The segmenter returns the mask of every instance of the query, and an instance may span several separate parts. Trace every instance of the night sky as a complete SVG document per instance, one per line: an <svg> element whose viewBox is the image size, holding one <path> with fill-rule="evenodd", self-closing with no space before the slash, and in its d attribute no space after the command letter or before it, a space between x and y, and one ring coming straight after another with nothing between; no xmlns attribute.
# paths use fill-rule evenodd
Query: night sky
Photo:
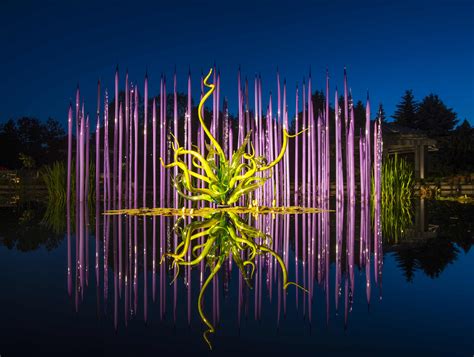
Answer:
<svg viewBox="0 0 474 357"><path fill-rule="evenodd" d="M237 96L236 74L240 64L243 76L253 80L256 72L262 75L265 108L270 90L276 93L276 67L287 81L289 93L289 113L294 114L294 89L312 69L313 89L323 88L327 66L331 79L331 100L333 102L335 85L342 86L343 67L347 66L350 86L356 99L364 99L368 89L373 106L383 103L388 117L406 89L413 89L418 101L431 92L438 94L445 103L456 111L460 120L467 118L474 125L474 20L473 1L284 1L269 1L224 1L216 2L178 1L141 3L137 1L116 2L58 1L2 1L0 6L1 46L0 122L16 117L27 115L45 119L51 116L65 123L68 105L79 82L86 104L86 111L94 112L97 79L113 93L113 78L116 65L120 68L122 88L125 71L128 67L131 79L141 84L147 68L150 79L150 95L158 94L160 74L167 74L170 92L172 74L176 64L180 91L185 91L187 70L191 68L195 101L198 97L200 73L216 63L221 72L222 96L228 96L233 114Z"/></svg>

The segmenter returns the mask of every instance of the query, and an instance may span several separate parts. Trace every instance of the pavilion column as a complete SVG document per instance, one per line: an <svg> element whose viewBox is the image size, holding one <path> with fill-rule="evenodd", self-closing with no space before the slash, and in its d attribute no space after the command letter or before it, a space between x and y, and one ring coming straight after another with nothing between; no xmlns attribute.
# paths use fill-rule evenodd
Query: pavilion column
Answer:
<svg viewBox="0 0 474 357"><path fill-rule="evenodd" d="M419 144L420 167L419 165L420 175L420 177L419 178L423 180L425 177L425 147L422 143L420 146Z"/></svg>
<svg viewBox="0 0 474 357"><path fill-rule="evenodd" d="M420 145L416 144L415 143L415 148L414 152L415 158L415 177L416 179L420 179L421 178L420 171L421 162L420 151Z"/></svg>

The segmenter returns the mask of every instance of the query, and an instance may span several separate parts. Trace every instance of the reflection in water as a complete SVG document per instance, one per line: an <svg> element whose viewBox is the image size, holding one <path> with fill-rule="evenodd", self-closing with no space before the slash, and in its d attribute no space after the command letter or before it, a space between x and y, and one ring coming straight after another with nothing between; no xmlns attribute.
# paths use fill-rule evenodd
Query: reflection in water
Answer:
<svg viewBox="0 0 474 357"><path fill-rule="evenodd" d="M183 306L189 325L197 310L211 333L221 320L222 302L230 293L237 295L237 322L239 326L243 317L247 318L252 307L255 320L262 319L262 304L276 303L276 319L278 326L287 309L287 293L295 294L295 306L311 324L314 317L313 308L317 289L324 291L326 309L325 320L329 324L331 303L330 291L334 291L334 307L338 312L342 298L344 306L344 320L347 327L353 302L355 286L354 271L356 264L366 272L366 297L369 304L372 289L371 268L373 263L375 283L381 296L383 258L380 218L375 218L375 232L372 228L369 207L362 203L360 219L360 245L356 248L356 205L338 202L336 206L335 227L331 227L330 212L294 214L256 215L219 212L206 217L161 217L101 215L96 208L95 226L98 233L93 241L89 243L87 206L79 207L76 219L78 229L72 235L69 218L67 230L68 270L68 289L78 311L84 298L84 289L88 287L89 245L95 244L95 285L97 290L103 288L104 312L112 296L114 325L117 330L122 317L125 326L142 311L144 322L150 318L164 320L168 312L176 323ZM298 290L286 292L283 288L288 284L285 266L290 280L307 289L308 293ZM149 300L159 305L159 316L148 316ZM334 282L330 281L330 263L335 262ZM255 239L255 245L243 240L242 234ZM169 257L168 263L158 264L163 256ZM335 229L335 240L331 242L331 229ZM109 292L109 275L113 286ZM98 312L101 299L97 296Z"/></svg>
<svg viewBox="0 0 474 357"><path fill-rule="evenodd" d="M144 265L148 271L147 286L148 321L152 326L140 331L152 333L177 321L177 331L187 331L183 326L189 321L193 329L192 336L201 343L200 333L205 327L199 319L196 302L201 285L208 274L203 267L182 270L177 280L170 286L175 271L169 272L167 264L156 264L153 278L153 261L159 262L162 253L175 251L179 238L171 229L177 219L168 217L155 217L156 233L152 230L153 218L147 218L147 262L143 265L143 217L137 217L137 238L138 266L134 260L134 217L122 216L122 288L117 290L117 327L130 342L134 339L124 327L128 323L134 332L144 324ZM467 252L472 249L474 206L455 203L426 200L416 202L413 211L416 218L410 234L395 245L391 236L384 236L383 255L385 262L383 267L385 295L393 288L402 289L398 305L404 321L413 314L401 309L401 301L418 298L413 293L423 290L428 304L441 298L432 290L426 290L427 285L442 290L455 287L456 280L451 273L460 272L459 279L470 269L464 263L470 261ZM257 340L260 345L272 324L280 323L282 333L299 330L306 334L309 319L319 332L326 319L324 290L315 282L312 302L309 295L291 287L286 294L279 283L280 270L273 260L262 256L257 263L256 275L252 281L254 288L248 290L234 263L223 267L217 281L210 284L204 298L204 310L216 328L217 334L213 341L218 345L227 340L221 335L238 335L231 329L241 323L243 335L262 334ZM351 338L374 322L378 323L394 305L384 302L375 314L365 316L365 268L358 273L359 257L360 207L330 205L336 212L330 214L331 241L330 246L331 269L329 287L330 331L317 334L323 338L339 333L343 326L342 319L346 316ZM69 260L68 281L60 279L72 297L71 302L75 303L77 285L76 276L76 249L75 206L71 207L70 217L67 235L55 236L40 223L45 211L43 206L24 204L13 209L2 208L0 215L0 242L4 256L23 262L40 256L64 268L62 274L66 273L66 264ZM96 210L86 209L83 214L89 215L91 237L86 235L83 244L89 243L89 286L85 285L84 299L78 294L79 321L85 321L92 328L87 334L93 334L94 326L100 329L103 325L113 333L114 301L114 265L113 240L119 238L113 236L113 225L118 225L120 221L99 214L96 222ZM283 254L282 244L287 242L289 278L309 289L310 264L317 264L317 248L312 258L310 242L314 242L312 223L318 232L319 215L295 215L261 215L257 218L242 216L254 227L256 220L264 232L272 236L279 254ZM377 305L381 275L375 271L381 265L372 263L372 305ZM34 273L30 278L52 287L43 293L55 293L54 283ZM96 304L102 323L89 322L88 311L94 312ZM67 324L74 322L67 313L51 316L51 323L63 318ZM31 286L31 280L24 280L19 273L14 278L24 286ZM62 311L63 307L44 305L43 311ZM80 331L82 323L69 325L72 331ZM372 243L373 258L377 263L383 259L375 259L377 245ZM359 318L372 320L368 324L360 325ZM464 321L456 316L449 326ZM16 306L23 300L16 298L17 304L4 303L5 306ZM152 284L155 284L155 304L152 295ZM133 279L136 266L139 280ZM100 258L94 266L94 254ZM403 276L412 283L403 284ZM446 317L455 310L445 310ZM262 324L253 322L255 318L262 320ZM353 299L355 312L350 313ZM53 304L58 301L54 297L49 300ZM4 263L8 265L12 261L5 258ZM287 316L284 321L285 299ZM289 240L285 237L289 225ZM336 303L339 314L335 317ZM319 237L315 235L315 248ZM5 290L4 301L9 294Z"/></svg>
<svg viewBox="0 0 474 357"><path fill-rule="evenodd" d="M14 206L0 207L0 246L16 250L20 252L28 252L43 248L49 251L56 249L60 246L65 234L66 224L64 210L63 211L61 224L65 229L59 232L53 227L53 223L46 221L46 217L50 217L42 204L37 202L19 202Z"/></svg>

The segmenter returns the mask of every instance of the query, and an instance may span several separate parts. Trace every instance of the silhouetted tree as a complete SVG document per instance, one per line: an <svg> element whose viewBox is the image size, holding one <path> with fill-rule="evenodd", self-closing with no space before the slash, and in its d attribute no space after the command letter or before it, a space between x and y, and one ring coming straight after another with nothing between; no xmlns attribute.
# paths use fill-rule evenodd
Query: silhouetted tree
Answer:
<svg viewBox="0 0 474 357"><path fill-rule="evenodd" d="M422 101L416 114L416 118L415 127L423 130L432 135L444 135L453 130L458 120L456 118L456 113L445 105L437 95L433 94L429 94Z"/></svg>
<svg viewBox="0 0 474 357"><path fill-rule="evenodd" d="M17 126L14 120L10 119L4 124L0 124L0 151L3 155L0 155L0 166L4 166L7 168L16 168L21 166L19 155L20 143Z"/></svg>
<svg viewBox="0 0 474 357"><path fill-rule="evenodd" d="M386 121L386 116L382 103L380 103L379 106L376 117L376 119L379 119L379 117L384 124Z"/></svg>
<svg viewBox="0 0 474 357"><path fill-rule="evenodd" d="M43 140L44 158L43 163L51 163L60 159L65 158L66 146L66 132L58 121L52 118L49 118L43 126ZM91 128L93 125L91 122Z"/></svg>
<svg viewBox="0 0 474 357"><path fill-rule="evenodd" d="M354 130L355 135L359 135L360 129L364 130L365 128L366 113L366 109L362 101L358 100L354 107L354 126L355 132Z"/></svg>
<svg viewBox="0 0 474 357"><path fill-rule="evenodd" d="M317 116L325 110L325 96L323 91L321 90L316 90L312 95L312 100L315 118L317 120Z"/></svg>
<svg viewBox="0 0 474 357"><path fill-rule="evenodd" d="M430 172L434 174L440 174L445 175L471 173L474 169L474 130L470 125L468 121L464 119L464 122L447 135L441 136L436 138L439 150L430 155L429 168Z"/></svg>
<svg viewBox="0 0 474 357"><path fill-rule="evenodd" d="M472 172L474 169L474 129L470 126L469 122L465 119L461 125L457 127L454 133L453 144L454 148L452 155L452 159L463 167L466 172Z"/></svg>
<svg viewBox="0 0 474 357"><path fill-rule="evenodd" d="M65 133L60 123L50 117L45 124L36 118L27 117L23 117L16 120L11 119L4 124L0 126L0 152L2 152L0 159L0 165L14 169L22 167L22 160L19 159L22 153L23 163L26 157L31 162L35 162L38 166L65 158Z"/></svg>
<svg viewBox="0 0 474 357"><path fill-rule="evenodd" d="M401 125L401 126L414 127L417 119L416 117L418 109L418 105L414 98L413 91L411 90L406 90L406 91L402 98L401 103L397 104L395 113L391 117L395 119L395 123Z"/></svg>

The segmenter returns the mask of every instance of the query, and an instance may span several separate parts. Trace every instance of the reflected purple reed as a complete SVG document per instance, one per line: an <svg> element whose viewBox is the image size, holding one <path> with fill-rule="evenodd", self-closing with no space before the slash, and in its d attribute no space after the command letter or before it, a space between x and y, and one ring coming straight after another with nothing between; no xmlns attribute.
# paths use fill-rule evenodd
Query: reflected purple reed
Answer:
<svg viewBox="0 0 474 357"><path fill-rule="evenodd" d="M282 322L280 316L301 311L301 318L308 320L310 324L322 316L315 315L315 308L323 304L322 300L313 300L316 290L324 292L325 320L328 325L331 319L331 293L337 313L340 297L344 291L344 320L346 326L350 314L355 289L354 272L357 266L366 273L366 299L370 302L370 267L372 260L377 269L376 275L379 288L382 275L380 252L381 244L380 235L374 233L374 254L366 254L367 244L362 241L371 235L361 237L359 249L365 252L362 259L355 259L355 205L348 204L346 216L344 206L339 201L336 212L335 239L331 245L331 212L294 216L300 226L321 226L321 238L315 237L311 231L302 231L300 236L296 237L303 253L302 259L296 262L295 244L286 244L290 239L286 232L287 221L294 218L287 216L261 216L257 219L249 218L251 224L264 228L274 237L271 247L287 260L290 266L296 267L289 271L290 279L300 282L310 290L310 294L300 294L293 300L291 310L285 301L290 296L283 290L281 277L272 258L260 255L256 261L256 268L252 290L243 282L238 270L226 268L213 281L212 288L205 297L205 304L212 313L212 319L218 324L222 313L222 301L229 303L233 298L228 295L229 291L236 291L236 325L253 310L254 320L262 320L262 305L275 311L275 321L278 327ZM163 319L169 312L175 322L184 321L188 324L199 323L194 298L200 289L201 273L206 277L209 271L202 272L199 267L185 271L171 285L175 272L164 264L159 266L160 272L158 277L159 295L159 316L149 316L148 302L151 296L148 285L153 276L148 247L154 238L151 231L147 230L147 221L154 218L138 217L137 235L143 234L144 239L131 249L143 254L130 254L132 234L124 234L129 242L124 245L124 286L120 287L119 278L118 235L99 240L95 250L96 254L104 245L111 245L113 253L112 260L100 259L98 270L103 269L105 278L94 285L80 284L85 278L84 262L88 260L86 244L97 244L97 238L89 243L86 230L88 210L85 204L79 211L79 238L75 253L78 261L74 298L78 312L85 296L84 288L100 289L104 285L104 295L97 300L98 308L102 300L105 308L101 314L108 314L107 302L110 294L106 287L109 274L113 276L113 310L114 328L120 328L120 319L125 327L133 320ZM128 217L119 227L119 220L112 220L116 231L122 230L127 231L131 221ZM159 226L162 230L177 223L174 217L163 217L165 226ZM361 230L370 225L370 217L361 212ZM99 225L107 225L108 216L96 215ZM174 244L164 244L163 251L171 251ZM272 299L272 291L277 294L276 301ZM226 313L225 320L233 319ZM347 228L344 234L344 222ZM68 285L71 278L68 273ZM173 303L167 305L167 299ZM68 272L70 267L68 259Z"/></svg>

